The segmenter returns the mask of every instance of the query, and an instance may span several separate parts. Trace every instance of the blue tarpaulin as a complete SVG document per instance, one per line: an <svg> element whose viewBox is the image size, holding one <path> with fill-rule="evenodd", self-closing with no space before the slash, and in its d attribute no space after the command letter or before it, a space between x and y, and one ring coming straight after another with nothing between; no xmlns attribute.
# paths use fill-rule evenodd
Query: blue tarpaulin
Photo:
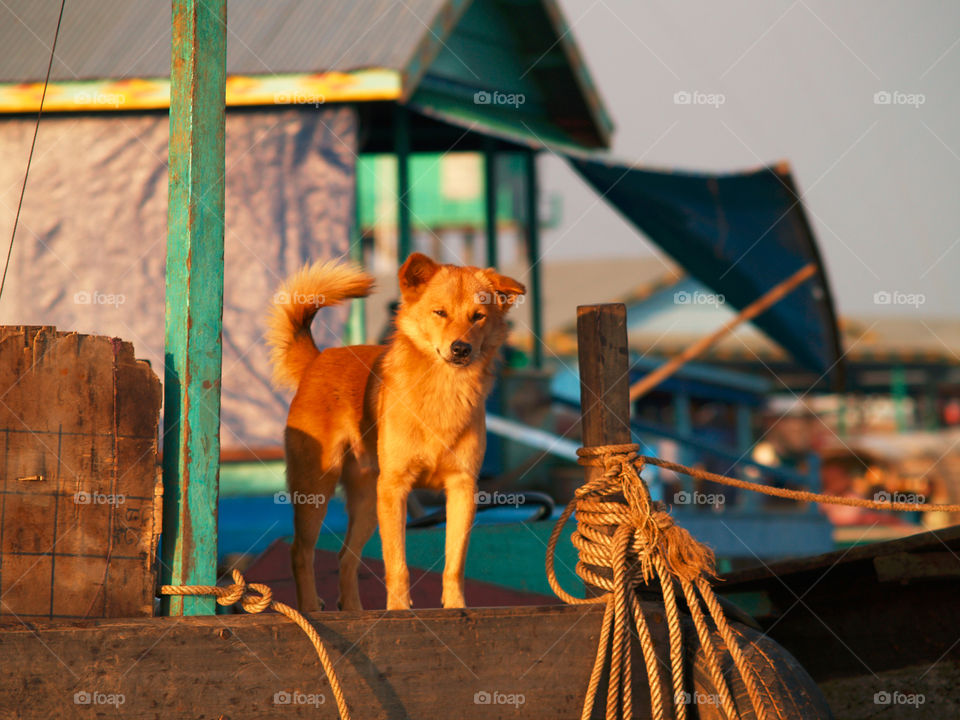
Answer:
<svg viewBox="0 0 960 720"><path fill-rule="evenodd" d="M667 253L694 278L723 296L734 307L740 310L811 261L817 263L817 274L755 319L754 324L789 353L799 365L831 379L836 384L842 382L841 350L834 307L819 250L796 188L786 163L747 172L717 175L656 171L596 158L570 157L570 163L611 206Z"/></svg>

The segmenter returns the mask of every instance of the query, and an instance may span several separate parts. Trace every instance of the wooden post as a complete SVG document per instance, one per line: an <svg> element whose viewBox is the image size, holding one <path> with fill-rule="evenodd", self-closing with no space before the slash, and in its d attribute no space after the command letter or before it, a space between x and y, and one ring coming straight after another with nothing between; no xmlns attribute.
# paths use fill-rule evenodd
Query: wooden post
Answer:
<svg viewBox="0 0 960 720"><path fill-rule="evenodd" d="M533 341L532 350L532 363L535 368L541 368L543 360L542 295L538 206L539 187L536 162L536 153L531 150L525 154L526 195L525 199L527 227L527 258L529 266L529 287L532 306L531 311Z"/></svg>
<svg viewBox="0 0 960 720"><path fill-rule="evenodd" d="M487 136L484 140L485 207L486 255L487 266L496 268L499 262L498 253L497 220L497 199L496 148L495 141Z"/></svg>
<svg viewBox="0 0 960 720"><path fill-rule="evenodd" d="M632 439L629 423L629 359L626 324L626 309L624 304L603 304L577 307L578 350L581 391L582 439L584 448L599 445L631 443ZM590 481L603 473L602 468L586 467L586 480ZM601 589L588 585L587 592L591 597L603 594ZM609 570L590 566L595 573L609 576Z"/></svg>
<svg viewBox="0 0 960 720"><path fill-rule="evenodd" d="M411 208L409 160L411 147L410 136L410 124L409 111L404 107L397 104L395 118L395 151L397 162L397 256L398 266L404 262L411 252Z"/></svg>
<svg viewBox="0 0 960 720"><path fill-rule="evenodd" d="M226 0L173 0L169 159L169 195L166 280L163 478L164 496L162 583L214 585L216 579L222 312L223 294ZM216 608L213 598L163 598L163 612L173 615L212 614Z"/></svg>
<svg viewBox="0 0 960 720"><path fill-rule="evenodd" d="M360 205L362 196L360 185L360 163L357 161L354 179L354 210L353 224L350 239L349 257L356 265L364 266L363 231ZM365 314L366 298L357 298L351 301L346 331L346 341L348 345L362 344L366 343L366 321Z"/></svg>

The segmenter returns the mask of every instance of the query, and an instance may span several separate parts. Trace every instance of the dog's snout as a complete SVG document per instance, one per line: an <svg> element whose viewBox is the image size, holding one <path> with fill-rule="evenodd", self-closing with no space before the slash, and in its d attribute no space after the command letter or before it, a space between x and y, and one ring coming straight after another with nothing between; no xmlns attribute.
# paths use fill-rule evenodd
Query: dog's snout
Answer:
<svg viewBox="0 0 960 720"><path fill-rule="evenodd" d="M472 353L472 345L461 340L456 340L451 345L451 352L453 356L458 359L466 359Z"/></svg>

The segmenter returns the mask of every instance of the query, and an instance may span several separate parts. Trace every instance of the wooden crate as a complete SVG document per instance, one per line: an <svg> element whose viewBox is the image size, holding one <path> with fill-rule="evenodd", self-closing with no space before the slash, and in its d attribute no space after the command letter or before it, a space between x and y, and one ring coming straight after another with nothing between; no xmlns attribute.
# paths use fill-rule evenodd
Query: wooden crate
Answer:
<svg viewBox="0 0 960 720"><path fill-rule="evenodd" d="M152 616L162 493L157 464L157 437L162 386L147 362L135 360L132 345L119 339L55 331L53 327L0 326L0 592L0 615L24 619Z"/></svg>

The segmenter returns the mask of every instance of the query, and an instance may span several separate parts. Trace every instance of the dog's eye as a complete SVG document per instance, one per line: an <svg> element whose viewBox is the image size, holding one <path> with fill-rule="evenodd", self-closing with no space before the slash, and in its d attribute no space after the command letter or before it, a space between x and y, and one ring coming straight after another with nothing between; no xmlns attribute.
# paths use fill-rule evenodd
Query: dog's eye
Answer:
<svg viewBox="0 0 960 720"><path fill-rule="evenodd" d="M437 309L433 311L435 315L442 318L446 318L447 317L447 313L445 310L441 309Z"/></svg>
<svg viewBox="0 0 960 720"><path fill-rule="evenodd" d="M475 323L482 320L487 316L483 312L477 311L471 316L471 321Z"/></svg>

